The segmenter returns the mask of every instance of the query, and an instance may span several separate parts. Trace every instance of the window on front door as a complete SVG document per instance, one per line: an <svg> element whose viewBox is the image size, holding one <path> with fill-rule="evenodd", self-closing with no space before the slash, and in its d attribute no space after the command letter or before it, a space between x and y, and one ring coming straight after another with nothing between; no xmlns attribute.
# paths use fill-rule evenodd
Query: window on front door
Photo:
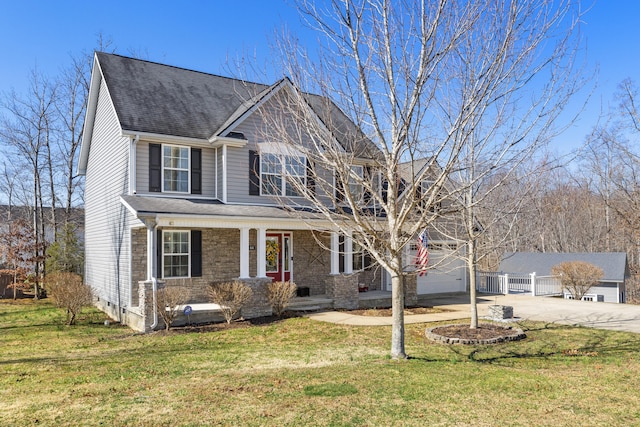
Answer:
<svg viewBox="0 0 640 427"><path fill-rule="evenodd" d="M190 235L189 231L163 231L162 236L162 247L163 277L170 278L189 277L190 255Z"/></svg>

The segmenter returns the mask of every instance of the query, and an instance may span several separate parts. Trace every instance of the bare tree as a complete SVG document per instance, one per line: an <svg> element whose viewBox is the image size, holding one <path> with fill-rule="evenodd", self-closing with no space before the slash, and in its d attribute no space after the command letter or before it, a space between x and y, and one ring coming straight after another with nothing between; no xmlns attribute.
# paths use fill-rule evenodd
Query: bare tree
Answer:
<svg viewBox="0 0 640 427"><path fill-rule="evenodd" d="M403 258L405 247L426 227L447 235L455 234L454 205L465 207L464 226L473 230L475 197L459 204L502 164L516 165L521 158L534 152L535 141L543 141L548 124L565 101L563 90L556 99L551 95L568 81L572 57L561 59L573 51L572 38L578 12L568 2L532 1L461 2L435 1L335 1L326 6L303 0L297 3L309 26L318 31L319 51L308 54L290 38L280 42L285 67L295 88L280 97L282 117L273 117L264 132L296 149L290 150L308 161L314 186L301 185L300 173L289 176L290 185L341 233L351 235L391 275L393 316L391 354L393 359L405 359L403 308L406 276L414 273L413 261ZM464 169L471 172L458 182L452 177L453 173ZM475 255L475 234L469 235L469 252ZM449 199L451 209L438 208ZM358 126L352 130L345 115ZM340 109L325 99L333 99ZM325 97L307 95L310 91Z"/></svg>
<svg viewBox="0 0 640 427"><path fill-rule="evenodd" d="M604 274L602 269L592 264L581 261L570 261L561 263L552 267L551 274L560 276L560 280L563 288L577 300L581 300L593 286L597 285L602 278Z"/></svg>
<svg viewBox="0 0 640 427"><path fill-rule="evenodd" d="M17 163L23 165L31 175L31 202L27 204L32 207L33 219L33 242L35 265L35 280L34 284L35 298L39 297L39 286L40 276L43 272L43 265L45 245L45 219L44 215L45 199L45 192L48 171L50 180L53 173L53 167L50 162L50 148L51 128L55 87L46 78L34 71L32 75L30 89L27 96L20 96L13 92L3 100L3 107L8 113L2 120L0 127L0 137L3 143L13 151ZM52 204L52 212L55 212L54 193L47 200ZM48 167L45 159L49 160Z"/></svg>

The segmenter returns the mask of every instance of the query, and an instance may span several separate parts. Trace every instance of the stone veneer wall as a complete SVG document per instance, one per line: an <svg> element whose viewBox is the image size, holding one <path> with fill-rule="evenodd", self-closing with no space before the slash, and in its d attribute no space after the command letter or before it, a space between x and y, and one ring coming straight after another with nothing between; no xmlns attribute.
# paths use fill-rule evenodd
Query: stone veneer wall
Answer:
<svg viewBox="0 0 640 427"><path fill-rule="evenodd" d="M357 273L348 275L341 274L337 275L331 275L326 277L326 291L327 297L332 298L334 308L339 309L357 309L359 306L359 293L358 288L359 278Z"/></svg>
<svg viewBox="0 0 640 427"><path fill-rule="evenodd" d="M303 230L293 232L293 281L300 287L308 287L310 290L310 295L322 295L327 293L325 281L330 272L330 251L320 246L316 240L319 239L327 248L329 245L329 235Z"/></svg>
<svg viewBox="0 0 640 427"><path fill-rule="evenodd" d="M382 269L376 265L359 272L359 283L363 283L368 287L370 291L375 290L381 290L381 275Z"/></svg>
<svg viewBox="0 0 640 427"><path fill-rule="evenodd" d="M417 287L417 275L407 275L404 280L406 281L404 285L405 289L405 306L414 306L418 304Z"/></svg>
<svg viewBox="0 0 640 427"><path fill-rule="evenodd" d="M236 229L202 229L202 262L203 272L202 277L182 279L163 279L167 286L188 286L191 290L191 297L189 303L197 303L208 302L207 290L209 282L216 281L232 280L239 277L240 232ZM147 261L146 244L146 229L132 229L132 283L134 284L133 295L137 295L136 285L146 279L146 265ZM138 301L132 301L132 306L138 306Z"/></svg>

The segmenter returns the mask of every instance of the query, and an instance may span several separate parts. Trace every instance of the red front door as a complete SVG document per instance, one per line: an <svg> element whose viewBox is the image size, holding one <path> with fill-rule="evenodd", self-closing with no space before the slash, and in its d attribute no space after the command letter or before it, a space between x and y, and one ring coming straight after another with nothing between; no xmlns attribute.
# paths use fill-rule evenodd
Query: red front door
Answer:
<svg viewBox="0 0 640 427"><path fill-rule="evenodd" d="M266 275L276 281L291 281L292 252L291 233L266 233Z"/></svg>

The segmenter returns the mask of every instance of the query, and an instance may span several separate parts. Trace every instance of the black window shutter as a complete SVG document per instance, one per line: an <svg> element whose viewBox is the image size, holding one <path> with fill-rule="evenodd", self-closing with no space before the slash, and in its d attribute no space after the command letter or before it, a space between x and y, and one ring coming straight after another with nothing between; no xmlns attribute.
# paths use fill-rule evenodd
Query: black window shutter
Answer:
<svg viewBox="0 0 640 427"><path fill-rule="evenodd" d="M311 164L309 160L307 159L306 169L307 171L307 178L306 176L307 181L306 182L307 188L312 195L316 195L316 188L314 171Z"/></svg>
<svg viewBox="0 0 640 427"><path fill-rule="evenodd" d="M337 172L336 171L335 178L335 199L336 203L340 203L344 201L344 193L343 184Z"/></svg>
<svg viewBox="0 0 640 427"><path fill-rule="evenodd" d="M249 195L260 195L260 158L258 152L254 150L249 150Z"/></svg>
<svg viewBox="0 0 640 427"><path fill-rule="evenodd" d="M156 278L162 278L163 276L162 262L163 246L163 234L162 230L158 229L157 231L156 254Z"/></svg>
<svg viewBox="0 0 640 427"><path fill-rule="evenodd" d="M340 234L339 239L339 272L344 272L345 260L345 251L344 236Z"/></svg>
<svg viewBox="0 0 640 427"><path fill-rule="evenodd" d="M191 230L191 277L202 277L202 232L199 230Z"/></svg>
<svg viewBox="0 0 640 427"><path fill-rule="evenodd" d="M372 258L369 252L365 250L364 252L363 267L365 269L369 268L372 264Z"/></svg>
<svg viewBox="0 0 640 427"><path fill-rule="evenodd" d="M199 148L191 148L191 194L202 194L202 150Z"/></svg>
<svg viewBox="0 0 640 427"><path fill-rule="evenodd" d="M149 144L149 192L161 192L161 175L162 161L161 150L162 148L160 144Z"/></svg>

